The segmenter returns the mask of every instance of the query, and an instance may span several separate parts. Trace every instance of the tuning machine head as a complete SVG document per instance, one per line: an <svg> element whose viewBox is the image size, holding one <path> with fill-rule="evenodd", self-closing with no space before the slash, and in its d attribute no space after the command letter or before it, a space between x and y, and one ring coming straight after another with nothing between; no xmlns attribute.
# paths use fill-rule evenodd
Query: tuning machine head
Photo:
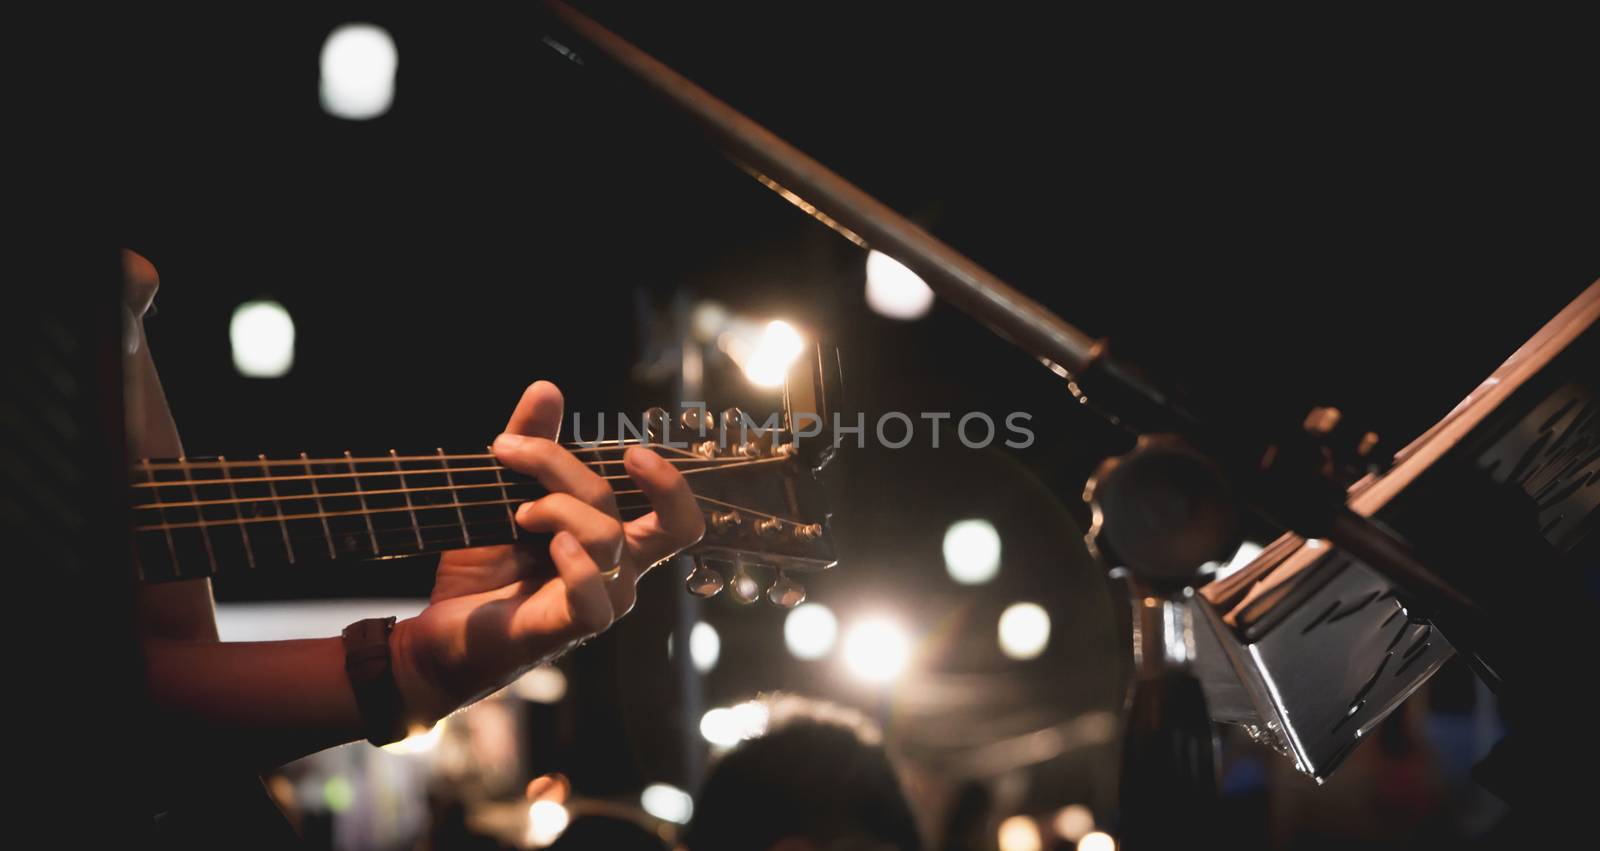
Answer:
<svg viewBox="0 0 1600 851"><path fill-rule="evenodd" d="M707 409L699 407L693 407L682 410L679 419L679 423L686 432L691 432L702 435L715 428L715 420Z"/></svg>
<svg viewBox="0 0 1600 851"><path fill-rule="evenodd" d="M797 606L806 599L806 589L799 583L795 581L784 570L778 570L775 580L768 590L767 595L769 600L774 604L782 608L791 609Z"/></svg>
<svg viewBox="0 0 1600 851"><path fill-rule="evenodd" d="M693 559L694 567L685 582L688 592L700 598L707 599L715 596L722 591L726 584L725 580L721 574L707 565L703 559L697 557Z"/></svg>
<svg viewBox="0 0 1600 851"><path fill-rule="evenodd" d="M662 443L668 439L671 422L670 414L662 407L651 407L644 412L643 420L648 441L652 443Z"/></svg>
<svg viewBox="0 0 1600 851"><path fill-rule="evenodd" d="M744 560L740 558L735 564L734 574L729 578L728 584L731 594L736 601L742 604L749 604L755 602L760 597L762 590L760 583L751 574Z"/></svg>

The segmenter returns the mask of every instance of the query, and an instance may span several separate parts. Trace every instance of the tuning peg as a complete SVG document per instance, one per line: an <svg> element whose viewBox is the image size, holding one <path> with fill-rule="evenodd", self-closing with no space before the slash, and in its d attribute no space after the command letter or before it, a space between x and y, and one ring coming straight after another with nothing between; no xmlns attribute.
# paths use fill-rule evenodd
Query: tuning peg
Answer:
<svg viewBox="0 0 1600 851"><path fill-rule="evenodd" d="M768 538L775 536L781 529L783 524L780 520L774 517L765 517L756 521L753 527L758 534L763 537Z"/></svg>
<svg viewBox="0 0 1600 851"><path fill-rule="evenodd" d="M768 590L768 598L774 604L790 610L806 600L806 590L802 585L790 578L786 572L780 570L774 583Z"/></svg>
<svg viewBox="0 0 1600 851"><path fill-rule="evenodd" d="M644 419L647 436L651 442L661 442L666 439L670 421L670 414L664 409L660 407L652 407L644 412Z"/></svg>
<svg viewBox="0 0 1600 851"><path fill-rule="evenodd" d="M729 582L730 589L735 599L742 604L749 604L758 599L761 593L760 583L750 575L742 558L736 562L735 571Z"/></svg>
<svg viewBox="0 0 1600 851"><path fill-rule="evenodd" d="M713 530L720 533L724 533L741 525L743 519L739 512L730 510L723 512L709 512L708 517L708 526Z"/></svg>
<svg viewBox="0 0 1600 851"><path fill-rule="evenodd" d="M718 451L717 441L713 440L704 440L695 444L692 451L697 455L706 459L713 459L717 457Z"/></svg>
<svg viewBox="0 0 1600 851"><path fill-rule="evenodd" d="M721 574L707 566L702 559L695 558L693 569L686 579L686 589L692 594L698 597L707 598L714 597L725 587L725 581Z"/></svg>
<svg viewBox="0 0 1600 851"><path fill-rule="evenodd" d="M703 434L714 427L715 423L711 414L705 408L686 408L680 415L680 425L686 430Z"/></svg>
<svg viewBox="0 0 1600 851"><path fill-rule="evenodd" d="M730 431L740 429L744 422L744 415L741 409L737 407L729 407L721 412L720 417L723 428Z"/></svg>
<svg viewBox="0 0 1600 851"><path fill-rule="evenodd" d="M738 457L749 458L759 457L761 453L761 449L759 443L752 441L746 441L738 444L732 447L733 454Z"/></svg>
<svg viewBox="0 0 1600 851"><path fill-rule="evenodd" d="M798 539L804 541L813 541L819 539L823 533L823 526L819 523L814 523L810 524L800 524L795 526L792 531L793 535Z"/></svg>

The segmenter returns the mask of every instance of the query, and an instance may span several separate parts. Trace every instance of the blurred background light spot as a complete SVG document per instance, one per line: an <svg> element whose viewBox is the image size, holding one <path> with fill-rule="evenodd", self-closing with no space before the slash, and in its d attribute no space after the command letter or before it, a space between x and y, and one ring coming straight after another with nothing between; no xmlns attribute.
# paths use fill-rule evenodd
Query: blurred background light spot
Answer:
<svg viewBox="0 0 1600 851"><path fill-rule="evenodd" d="M354 802L355 790L349 779L342 775L332 775L325 780L322 787L323 801L328 810L335 812L343 812L349 809Z"/></svg>
<svg viewBox="0 0 1600 851"><path fill-rule="evenodd" d="M433 750L439 743L445 721L441 720L431 727L424 729L419 727L412 730L407 737L383 746L384 751L403 755L423 753Z"/></svg>
<svg viewBox="0 0 1600 851"><path fill-rule="evenodd" d="M1000 822L998 833L998 844L1000 851L1042 851L1043 845L1042 837L1036 823L1028 816L1011 816Z"/></svg>
<svg viewBox="0 0 1600 851"><path fill-rule="evenodd" d="M1085 835L1077 844L1078 851L1116 851L1116 842L1109 834L1096 831Z"/></svg>
<svg viewBox="0 0 1600 851"><path fill-rule="evenodd" d="M1053 827L1058 835L1070 842L1077 842L1093 830L1094 822L1092 811L1082 804L1072 804L1060 809L1053 821Z"/></svg>
<svg viewBox="0 0 1600 851"><path fill-rule="evenodd" d="M667 784L657 783L646 786L641 795L641 806L649 814L663 820L684 825L690 821L693 811L693 801L691 796L682 790Z"/></svg>
<svg viewBox="0 0 1600 851"><path fill-rule="evenodd" d="M570 822L570 816L567 810L562 804L549 800L539 800L529 806L527 829L525 838L528 845L537 848L545 847L553 843L564 831Z"/></svg>
<svg viewBox="0 0 1600 851"><path fill-rule="evenodd" d="M234 366L241 376L255 378L277 378L289 373L294 360L295 326L287 310L278 302L267 300L244 302L233 310L229 331Z"/></svg>
<svg viewBox="0 0 1600 851"><path fill-rule="evenodd" d="M329 115L350 120L366 120L380 117L390 109L394 98L398 54L393 38L384 28L369 24L345 24L334 29L326 39L321 52L319 94L322 107Z"/></svg>
<svg viewBox="0 0 1600 851"><path fill-rule="evenodd" d="M1019 602L1008 607L1002 612L998 625L998 636L1000 647L1007 657L1019 660L1026 660L1038 657L1048 644L1051 626L1048 614L1041 606L1030 602Z"/></svg>
<svg viewBox="0 0 1600 851"><path fill-rule="evenodd" d="M965 519L953 523L946 531L943 542L943 553L948 574L958 583L968 585L982 584L992 580L999 573L1001 546L999 535L991 523L982 519Z"/></svg>
<svg viewBox="0 0 1600 851"><path fill-rule="evenodd" d="M746 377L753 383L762 387L778 387L782 385L790 367L804 349L804 340L795 328L783 320L775 320L768 323L753 351L743 365Z"/></svg>
<svg viewBox="0 0 1600 851"><path fill-rule="evenodd" d="M876 616L859 621L851 627L844 639L843 652L846 666L854 674L865 681L881 683L893 680L904 671L910 656L910 642L902 627L886 617Z"/></svg>
<svg viewBox="0 0 1600 851"><path fill-rule="evenodd" d="M720 653L720 638L715 628L705 622L696 622L690 632L689 641L690 657L694 667L700 674L708 673L716 666Z"/></svg>
<svg viewBox="0 0 1600 851"><path fill-rule="evenodd" d="M871 309L883 316L899 320L914 320L926 315L934 302L935 294L917 274L895 259L875 250L870 250L866 262L866 301Z"/></svg>
<svg viewBox="0 0 1600 851"><path fill-rule="evenodd" d="M731 747L742 740L756 737L765 732L768 716L764 705L752 701L725 708L715 708L705 713L701 720L700 729L703 738L709 743L718 747Z"/></svg>
<svg viewBox="0 0 1600 851"><path fill-rule="evenodd" d="M555 704L562 700L567 690L567 679L561 670L552 666L544 665L533 669L524 674L512 683L511 690L516 697L532 702L546 704Z"/></svg>
<svg viewBox="0 0 1600 851"><path fill-rule="evenodd" d="M803 603L787 615L784 625L784 641L791 654L802 660L815 660L826 656L833 648L837 640L838 626L837 619L827 607L819 603Z"/></svg>

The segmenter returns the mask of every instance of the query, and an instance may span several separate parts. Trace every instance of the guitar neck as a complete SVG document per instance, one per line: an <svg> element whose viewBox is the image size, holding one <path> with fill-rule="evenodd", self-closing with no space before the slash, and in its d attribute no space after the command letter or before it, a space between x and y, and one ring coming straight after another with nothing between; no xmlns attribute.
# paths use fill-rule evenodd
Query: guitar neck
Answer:
<svg viewBox="0 0 1600 851"><path fill-rule="evenodd" d="M501 466L488 450L444 451L431 452L284 458L144 460L131 469L130 501L134 530L134 553L142 581L165 581L203 577L227 570L343 560L382 559L511 542L527 534L513 522L516 505L547 493L537 482ZM626 479L618 448L592 450L579 456L616 487L625 518L645 505Z"/></svg>

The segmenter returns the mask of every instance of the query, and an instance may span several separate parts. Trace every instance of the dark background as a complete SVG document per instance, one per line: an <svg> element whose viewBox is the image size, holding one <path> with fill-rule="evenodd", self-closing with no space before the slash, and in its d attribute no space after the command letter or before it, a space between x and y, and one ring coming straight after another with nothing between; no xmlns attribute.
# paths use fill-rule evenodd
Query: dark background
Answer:
<svg viewBox="0 0 1600 851"><path fill-rule="evenodd" d="M1032 697L994 692L1013 712L979 704L951 706L941 724L969 723L978 738L1026 730L1119 700L1119 647L1105 586L1077 543L1082 479L1126 439L1073 404L1060 380L947 306L912 324L872 315L862 300L863 253L753 183L672 116L542 47L534 12L399 12L379 5L129 22L107 84L124 94L110 154L119 174L114 218L123 243L153 259L164 279L149 336L191 454L480 445L492 439L525 384L544 377L562 385L571 411L635 411L666 400L668 387L637 382L636 290L660 306L679 291L715 298L744 314L792 318L842 346L852 401L866 410L1030 412L1038 441L1030 450L863 452L852 458L834 495L841 565L810 588L836 611L893 604L924 632L930 671L991 675ZM1438 418L1600 272L1593 72L1553 32L1500 21L1296 21L1157 13L1047 15L1040 5L955 7L791 4L754 13L745 5L583 3L587 11L1066 317L1223 414L1265 427L1292 426L1312 404L1334 404L1399 446ZM877 699L783 655L779 614L713 603L705 616L723 632L723 660L706 685L713 703L778 686L870 703ZM379 22L393 34L401 54L395 107L378 121L348 123L323 114L316 99L318 50L332 27L351 20ZM294 372L276 382L238 378L228 358L227 319L238 302L262 295L282 301L299 329ZM973 591L946 579L938 550L944 526L963 516L989 517L1006 541L1002 580ZM992 646L993 616L1020 597L1046 602L1056 623L1050 651L1036 663L1006 663ZM426 566L389 577L297 578L292 585L221 586L222 597L414 590ZM1104 751L1040 800L1106 799ZM666 759L644 734L631 743L638 765L591 780L622 788ZM656 577L658 603L677 590Z"/></svg>

